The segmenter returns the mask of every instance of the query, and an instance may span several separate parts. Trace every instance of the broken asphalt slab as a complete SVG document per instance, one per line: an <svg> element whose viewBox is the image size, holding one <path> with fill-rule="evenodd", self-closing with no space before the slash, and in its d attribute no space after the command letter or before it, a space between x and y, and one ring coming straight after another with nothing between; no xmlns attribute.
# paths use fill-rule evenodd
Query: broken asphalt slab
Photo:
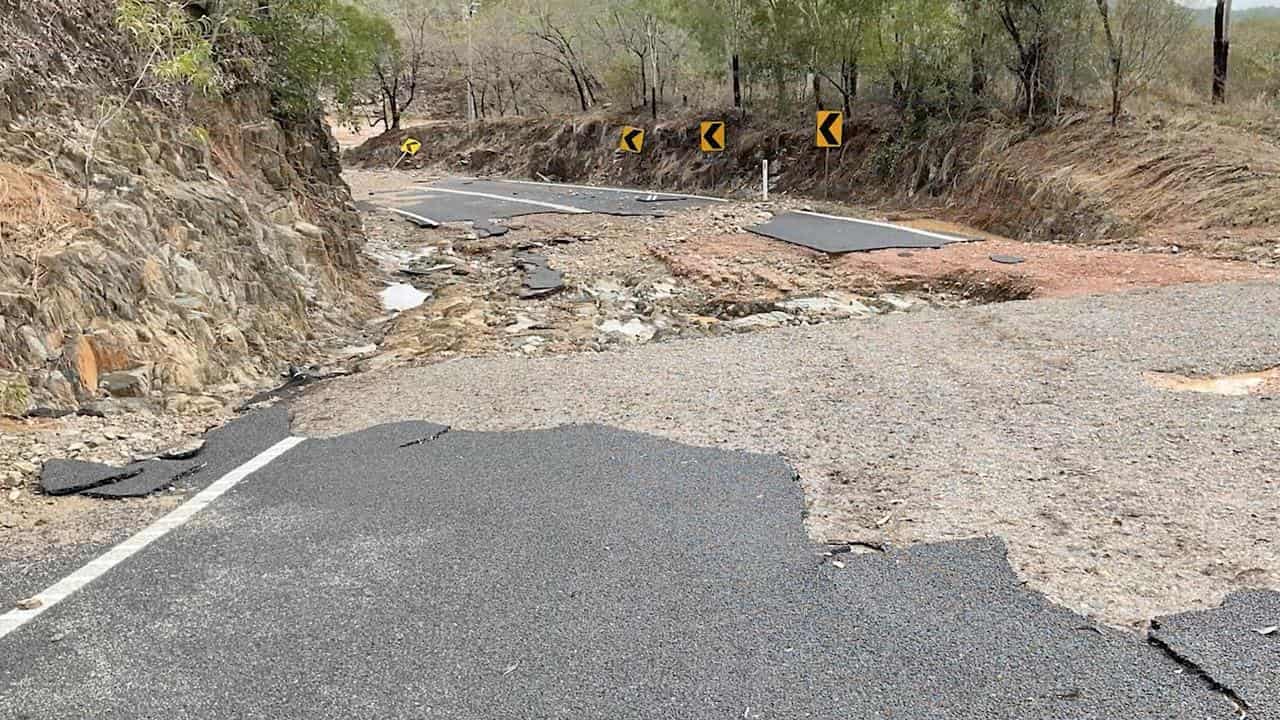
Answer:
<svg viewBox="0 0 1280 720"><path fill-rule="evenodd" d="M748 228L749 232L830 254L838 254L888 249L923 248L938 249L949 243L964 242L964 238L952 237L896 225L806 212L788 212L779 215L763 224Z"/></svg>
<svg viewBox="0 0 1280 720"><path fill-rule="evenodd" d="M97 463L58 459L48 461L42 470L40 480L43 491L51 495L79 494L100 498L119 498L142 497L172 486L177 481L205 471L214 478L227 472L288 436L289 432L289 416L286 407L276 406L249 413L207 433L204 444L187 458L145 460L120 468Z"/></svg>
<svg viewBox="0 0 1280 720"><path fill-rule="evenodd" d="M306 441L223 496L215 505L0 643L0 705L25 718L99 717L460 718L991 718L1233 718L1233 706L1156 647L1097 627L1021 587L996 540L977 540L846 558L847 569L834 569L803 531L803 496L794 471L778 457L693 447L595 425L510 433L447 432L433 424L396 424L344 436Z"/></svg>
<svg viewBox="0 0 1280 720"><path fill-rule="evenodd" d="M40 485L43 492L48 495L55 496L69 495L121 480L141 472L139 468L120 468L100 463L66 459L51 459L44 464L40 474Z"/></svg>
<svg viewBox="0 0 1280 720"><path fill-rule="evenodd" d="M1274 629L1280 626L1280 592L1258 590L1233 593L1219 608L1189 612L1157 619L1153 624L1152 639L1174 654L1196 672L1202 673L1206 681L1229 692L1247 707L1248 717L1260 720L1280 720L1280 630Z"/></svg>
<svg viewBox="0 0 1280 720"><path fill-rule="evenodd" d="M513 262L525 272L519 297L523 299L531 299L545 296L561 290L564 286L564 276L563 272L549 267L547 258L537 254L522 251L513 254Z"/></svg>

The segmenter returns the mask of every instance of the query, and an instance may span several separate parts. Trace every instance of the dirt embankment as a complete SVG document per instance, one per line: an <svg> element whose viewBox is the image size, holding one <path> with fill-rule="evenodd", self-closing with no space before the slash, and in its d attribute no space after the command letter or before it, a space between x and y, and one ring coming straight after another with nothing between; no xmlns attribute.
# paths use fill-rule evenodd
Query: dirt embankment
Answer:
<svg viewBox="0 0 1280 720"><path fill-rule="evenodd" d="M1152 115L1112 128L1101 115L1082 113L1049 130L1035 131L995 116L960 122L929 121L908 127L891 108L867 104L846 120L844 148L826 153L813 147L811 119L805 114L788 123L741 118L719 110L701 115L728 121L728 151L708 156L698 150L698 116L693 114L649 125L643 155L616 153L621 117L510 119L474 124L438 122L376 137L347 153L348 164L387 168L400 159L399 142L410 135L424 142L424 151L400 166L479 175L490 174L641 185L661 188L746 195L759 192L761 160L773 162L775 191L914 217L933 216L964 223L1016 239L1143 248L1271 263L1280 261L1280 144L1272 137L1193 109L1168 117Z"/></svg>

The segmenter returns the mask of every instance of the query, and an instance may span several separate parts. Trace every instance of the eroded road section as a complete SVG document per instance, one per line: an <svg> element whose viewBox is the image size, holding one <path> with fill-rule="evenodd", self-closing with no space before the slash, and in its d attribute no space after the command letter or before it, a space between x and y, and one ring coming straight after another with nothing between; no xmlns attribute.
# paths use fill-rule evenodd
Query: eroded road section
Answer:
<svg viewBox="0 0 1280 720"><path fill-rule="evenodd" d="M0 704L8 717L528 718L532 717L687 718L1232 718L1239 712L1228 697L1154 645L1092 624L1022 588L995 539L945 543L868 555L809 542L801 522L802 496L793 470L778 457L700 448L594 425L526 432L476 433L413 421L332 438L306 440L244 480L207 508L59 604L0 639Z"/></svg>

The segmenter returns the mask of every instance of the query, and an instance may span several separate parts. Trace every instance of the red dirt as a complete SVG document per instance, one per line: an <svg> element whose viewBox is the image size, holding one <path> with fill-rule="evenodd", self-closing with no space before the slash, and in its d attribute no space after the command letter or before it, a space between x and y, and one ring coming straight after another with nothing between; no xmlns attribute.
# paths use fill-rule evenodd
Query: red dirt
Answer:
<svg viewBox="0 0 1280 720"><path fill-rule="evenodd" d="M792 277L821 267L837 287L854 290L912 287L954 291L995 299L1054 297L1109 293L1179 284L1237 282L1280 279L1280 272L1245 262L1216 260L1186 255L1097 249L1055 244L1018 242L951 223L914 219L900 224L976 239L937 250L886 250L833 257L746 233L689 239L681 248L683 273L714 277L717 270L746 265ZM1008 265L991 261L992 255L1009 255L1024 258L1022 264Z"/></svg>

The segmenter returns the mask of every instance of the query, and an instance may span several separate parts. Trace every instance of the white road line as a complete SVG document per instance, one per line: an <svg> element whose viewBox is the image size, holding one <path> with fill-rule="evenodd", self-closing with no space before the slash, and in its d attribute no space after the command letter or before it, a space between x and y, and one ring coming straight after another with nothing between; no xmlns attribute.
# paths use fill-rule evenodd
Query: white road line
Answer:
<svg viewBox="0 0 1280 720"><path fill-rule="evenodd" d="M565 205L536 201L494 194L448 189L430 186L427 192L437 192L457 195L478 197L543 207L571 214L591 214L588 210Z"/></svg>
<svg viewBox="0 0 1280 720"><path fill-rule="evenodd" d="M859 219L826 214L809 211L795 211L799 214L859 224L863 224L893 229L951 242L968 242L967 238L952 236L916 229L906 226L889 223Z"/></svg>
<svg viewBox="0 0 1280 720"><path fill-rule="evenodd" d="M297 436L284 439L228 473L163 517L34 597L41 602L39 606L29 610L14 609L0 616L0 639L24 625L172 530L184 524L193 516L254 472L262 468L304 440Z"/></svg>
<svg viewBox="0 0 1280 720"><path fill-rule="evenodd" d="M391 212L395 213L419 223L425 224L432 228L440 227L441 223L431 218L395 208L390 208Z"/></svg>
<svg viewBox="0 0 1280 720"><path fill-rule="evenodd" d="M721 203L728 202L726 199L707 196L638 189L605 187L544 182L510 179L460 178L465 180L500 183L510 183L539 186L553 188L564 188L632 194L652 195L663 197L673 197L704 200Z"/></svg>

